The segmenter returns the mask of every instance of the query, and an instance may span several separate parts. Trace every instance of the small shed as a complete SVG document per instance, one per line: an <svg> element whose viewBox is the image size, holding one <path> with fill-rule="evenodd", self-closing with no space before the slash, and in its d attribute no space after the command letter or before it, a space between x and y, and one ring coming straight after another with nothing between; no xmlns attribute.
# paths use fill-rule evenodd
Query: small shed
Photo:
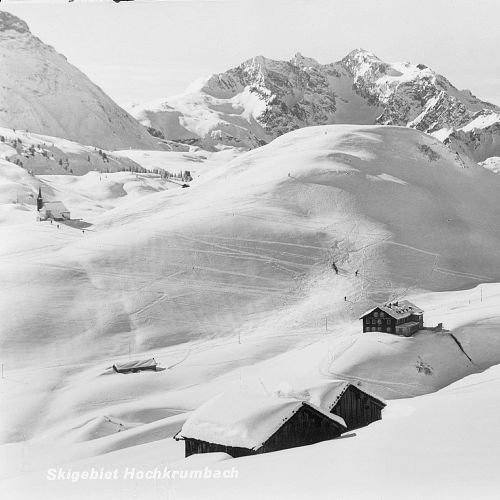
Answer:
<svg viewBox="0 0 500 500"><path fill-rule="evenodd" d="M70 212L61 201L52 201L48 202L44 202L42 210L46 219L63 220L70 220Z"/></svg>
<svg viewBox="0 0 500 500"><path fill-rule="evenodd" d="M347 429L343 419L335 415L330 414L308 402L295 399L272 396L259 397L239 394L221 394L207 402L194 411L173 439L185 441L185 457L199 453L224 452L232 456L233 458L276 451L289 448L308 445L338 437Z"/></svg>
<svg viewBox="0 0 500 500"><path fill-rule="evenodd" d="M157 364L154 358L150 359L130 361L121 363L117 363L112 366L113 370L118 373L135 373L141 371L157 371Z"/></svg>
<svg viewBox="0 0 500 500"><path fill-rule="evenodd" d="M353 430L367 425L382 418L381 412L386 405L383 399L347 381L341 380L328 380L322 383L307 389L306 396L310 403L320 407L325 411L330 412L341 417L345 421L348 431Z"/></svg>

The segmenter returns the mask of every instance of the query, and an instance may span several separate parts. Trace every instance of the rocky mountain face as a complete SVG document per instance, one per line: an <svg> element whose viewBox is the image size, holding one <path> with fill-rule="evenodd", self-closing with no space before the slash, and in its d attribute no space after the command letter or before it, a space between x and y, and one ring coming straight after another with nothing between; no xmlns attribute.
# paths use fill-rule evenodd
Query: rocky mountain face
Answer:
<svg viewBox="0 0 500 500"><path fill-rule="evenodd" d="M496 106L478 99L467 90L460 91L445 78L422 64L400 63L386 63L371 53L359 49L353 51L340 61L324 65L298 54L289 61L278 61L259 56L244 62L237 67L194 84L183 94L160 102L133 107L131 111L138 119L164 137L176 141L194 143L207 148L217 148L225 145L252 148L265 143L291 130L307 126L337 123L398 125L412 127L436 136L479 162L500 152L499 136L500 109Z"/></svg>
<svg viewBox="0 0 500 500"><path fill-rule="evenodd" d="M69 63L63 56L31 34L26 22L9 13L0 10L0 126L18 129L60 137L106 149L121 149L129 147L157 149L157 142L142 125L114 102L98 87L94 84L80 71Z"/></svg>

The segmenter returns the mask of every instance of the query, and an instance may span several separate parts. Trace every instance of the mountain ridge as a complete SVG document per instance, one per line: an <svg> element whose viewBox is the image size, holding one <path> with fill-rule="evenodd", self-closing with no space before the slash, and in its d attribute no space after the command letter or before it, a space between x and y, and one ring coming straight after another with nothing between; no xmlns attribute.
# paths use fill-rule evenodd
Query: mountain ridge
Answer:
<svg viewBox="0 0 500 500"><path fill-rule="evenodd" d="M476 98L469 90L459 90L446 78L422 64L384 62L374 54L363 49L355 49L338 62L323 64L298 52L288 61L280 61L260 56L253 57L222 73L214 74L192 86L183 94L149 105L135 105L130 110L143 124L159 131L165 138L196 144L209 149L231 146L238 146L250 149L262 145L287 132L306 126L339 123L399 125L417 129L435 136L476 161L482 161L491 156L498 156L500 149L500 107ZM488 123L467 128L479 120Z"/></svg>

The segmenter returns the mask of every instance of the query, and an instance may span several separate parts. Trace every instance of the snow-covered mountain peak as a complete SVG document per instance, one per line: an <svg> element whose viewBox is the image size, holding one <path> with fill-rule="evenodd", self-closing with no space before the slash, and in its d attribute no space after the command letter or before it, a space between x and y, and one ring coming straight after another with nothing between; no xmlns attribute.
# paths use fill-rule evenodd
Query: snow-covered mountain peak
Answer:
<svg viewBox="0 0 500 500"><path fill-rule="evenodd" d="M320 66L320 63L313 58L303 56L300 52L297 52L294 56L290 61L291 64L302 68L309 67L307 68Z"/></svg>
<svg viewBox="0 0 500 500"><path fill-rule="evenodd" d="M349 72L353 77L357 78L362 77L377 78L387 73L390 67L390 65L384 62L371 52L361 49L355 49L342 59L341 63Z"/></svg>

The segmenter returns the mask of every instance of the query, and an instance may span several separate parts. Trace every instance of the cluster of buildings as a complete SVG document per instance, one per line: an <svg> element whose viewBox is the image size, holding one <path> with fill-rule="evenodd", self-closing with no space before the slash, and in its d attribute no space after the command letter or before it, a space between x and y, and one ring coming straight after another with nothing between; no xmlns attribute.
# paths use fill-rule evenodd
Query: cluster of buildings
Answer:
<svg viewBox="0 0 500 500"><path fill-rule="evenodd" d="M291 396L278 393L272 396L254 396L230 393L222 394L208 401L192 413L174 439L185 441L185 457L198 453L225 452L234 458L298 447L336 438L347 432L363 427L382 418L382 411L385 406L383 399L354 384L344 380L326 380L316 386L307 388ZM408 337L423 327L423 310L406 300L386 303L372 308L360 317L363 323L363 332L381 332Z"/></svg>
<svg viewBox="0 0 500 500"><path fill-rule="evenodd" d="M289 396L278 393L272 396L252 396L247 394L233 393L222 394L210 400L194 411L173 439L185 441L185 457L198 453L225 452L234 458L281 450L315 443L336 438L347 432L367 425L381 418L381 413L386 404L382 399L344 380L328 380L316 386L305 389L300 395Z"/></svg>

